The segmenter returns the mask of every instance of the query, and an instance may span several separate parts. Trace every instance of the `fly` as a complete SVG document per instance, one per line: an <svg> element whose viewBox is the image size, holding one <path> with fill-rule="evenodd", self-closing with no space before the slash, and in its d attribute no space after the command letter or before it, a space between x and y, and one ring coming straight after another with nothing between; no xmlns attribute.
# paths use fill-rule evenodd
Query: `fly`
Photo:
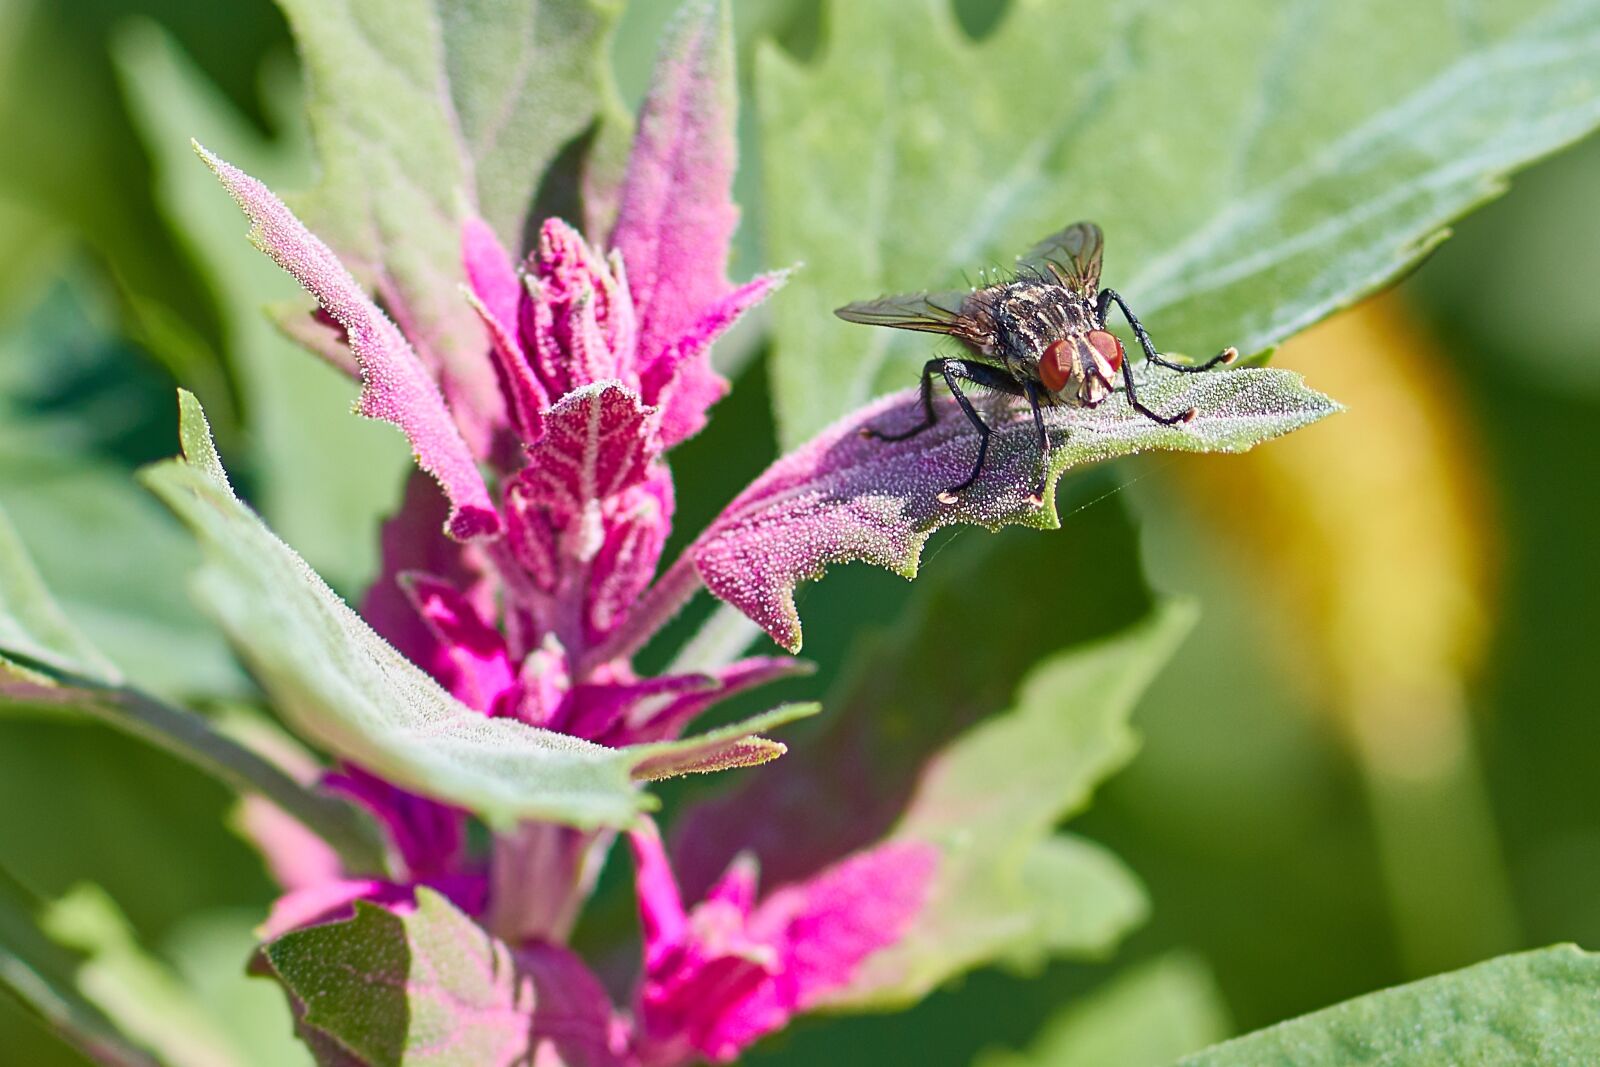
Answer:
<svg viewBox="0 0 1600 1067"><path fill-rule="evenodd" d="M1068 404L1092 408L1106 400L1119 373L1131 408L1141 415L1163 425L1186 424L1197 415L1194 408L1164 416L1141 403L1122 342L1105 327L1114 303L1132 328L1148 362L1182 373L1197 373L1235 361L1238 352L1231 346L1202 365L1176 364L1159 354L1142 324L1115 289L1099 288L1104 236L1096 223L1078 222L1040 241L1021 257L1015 279L966 290L904 294L848 304L834 312L845 321L948 335L960 341L976 358L936 358L925 363L921 378L922 421L901 433L865 428L862 435L884 441L904 441L932 427L937 420L932 394L933 375L940 374L963 413L979 433L978 457L967 479L938 493L939 500L949 505L981 475L992 433L959 384L964 381L1028 400L1037 431L1040 454L1040 479L1029 501L1042 507L1048 460L1048 440L1040 405Z"/></svg>

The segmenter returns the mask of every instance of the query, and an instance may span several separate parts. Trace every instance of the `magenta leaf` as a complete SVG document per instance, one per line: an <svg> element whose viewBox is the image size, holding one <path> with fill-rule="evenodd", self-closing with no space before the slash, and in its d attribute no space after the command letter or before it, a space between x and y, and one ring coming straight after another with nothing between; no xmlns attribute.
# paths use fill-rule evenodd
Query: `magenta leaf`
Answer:
<svg viewBox="0 0 1600 1067"><path fill-rule="evenodd" d="M640 362L646 402L663 405L662 433L668 448L702 428L707 408L726 392L727 383L710 367L709 343L742 311L763 299L781 278L776 276L753 281L734 296L726 275L728 248L739 217L730 195L736 163L735 125L737 106L729 13L719 0L697 0L677 15L661 51L631 152L617 222L609 244L621 252L638 317Z"/></svg>
<svg viewBox="0 0 1600 1067"><path fill-rule="evenodd" d="M700 1058L729 1063L746 1047L849 984L866 960L897 941L925 904L938 856L933 847L911 842L886 845L852 857L802 883L785 886L758 900L758 870L748 858L736 859L698 905L686 909L657 832L649 822L629 834L635 860L645 968L637 995L639 1058L646 1065L677 1064Z"/></svg>
<svg viewBox="0 0 1600 1067"><path fill-rule="evenodd" d="M365 417L393 423L408 436L421 467L437 478L452 504L447 530L460 541L498 533L500 521L474 457L457 428L438 386L396 325L377 307L326 245L314 236L263 184L195 144L196 150L252 220L251 240L300 283L345 330L364 382L358 410Z"/></svg>
<svg viewBox="0 0 1600 1067"><path fill-rule="evenodd" d="M495 939L432 890L418 889L414 908L393 909L357 902L353 918L290 932L269 943L263 950L267 964L299 1008L300 1024L323 1046L364 1065L432 1065L436 1067L502 1067L533 1062L541 1046L565 1063L599 1065L615 1062L608 1049L611 1006L601 987L584 966L559 948L543 947L523 953Z"/></svg>
<svg viewBox="0 0 1600 1067"><path fill-rule="evenodd" d="M655 410L642 405L637 395L616 381L603 381L578 388L562 397L544 416L544 437L528 448L528 464L516 479L526 502L547 512L559 527L578 519L592 526L593 542L578 554L590 559L599 548L599 503L643 481L650 463L660 452L660 442L654 423Z"/></svg>
<svg viewBox="0 0 1600 1067"><path fill-rule="evenodd" d="M933 428L900 443L863 438L862 429L909 427L921 418L914 391L902 391L840 421L768 469L717 518L691 549L694 563L710 592L739 608L785 648L798 652L802 635L793 595L798 583L819 578L830 565L861 560L915 577L923 544L932 532L958 522L995 529L1011 523L1045 529L1060 526L1054 502L1054 482L1068 468L1152 449L1195 452L1238 452L1327 416L1338 406L1284 370L1250 368L1208 374L1151 376L1140 392L1146 403L1161 411L1195 408L1199 415L1188 425L1165 427L1132 411L1120 393L1096 408L1056 407L1045 412L1051 442L1044 506L1029 501L1040 474L1036 432L1025 406L995 404L988 417L994 432L982 477L951 504L941 502L940 491L967 478L976 455L978 436L948 398L938 401L939 420Z"/></svg>

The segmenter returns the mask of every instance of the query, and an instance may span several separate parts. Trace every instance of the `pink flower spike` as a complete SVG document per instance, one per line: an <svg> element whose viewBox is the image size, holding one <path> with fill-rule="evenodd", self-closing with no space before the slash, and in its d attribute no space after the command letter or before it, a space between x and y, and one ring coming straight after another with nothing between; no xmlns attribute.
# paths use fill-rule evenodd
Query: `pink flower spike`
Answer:
<svg viewBox="0 0 1600 1067"><path fill-rule="evenodd" d="M660 53L631 152L618 215L609 245L621 252L638 319L638 348L641 367L656 367L655 391L663 391L665 366L657 366L729 292L726 270L729 245L739 217L730 195L736 162L735 120L737 112L730 24L725 5L715 1L692 4L678 16ZM703 425L705 409L726 391L726 383L711 367L707 347L690 352L680 347L680 358L670 361L678 384L663 424L668 448Z"/></svg>
<svg viewBox="0 0 1600 1067"><path fill-rule="evenodd" d="M640 1062L657 1067L685 1063L699 1057L729 1063L757 1039L785 1025L794 1015L822 1004L830 993L847 985L870 955L899 941L925 902L938 860L933 846L910 842L888 843L857 854L803 882L781 888L757 904L757 869L749 857L737 858L701 903L686 912L656 829L648 822L631 834L644 939L645 970L637 996Z"/></svg>
<svg viewBox="0 0 1600 1067"><path fill-rule="evenodd" d="M516 685L516 672L502 636L490 622L484 620L465 596L448 582L419 571L409 571L399 575L399 582L418 612L440 643L442 654L451 667L448 671L434 671L435 675L463 704L487 714L492 712L501 698Z"/></svg>
<svg viewBox="0 0 1600 1067"><path fill-rule="evenodd" d="M506 410L512 420L516 436L523 442L536 440L541 434L541 414L549 401L547 391L532 370L518 335L519 309L525 288L510 260L489 227L475 216L463 223L462 253L469 284L466 298L486 329Z"/></svg>
<svg viewBox="0 0 1600 1067"><path fill-rule="evenodd" d="M712 706L741 692L782 678L811 673L813 666L809 662L788 657L751 657L711 672L718 685L707 690L688 693L629 723L626 744L675 739L697 717Z"/></svg>
<svg viewBox="0 0 1600 1067"><path fill-rule="evenodd" d="M251 240L319 300L324 309L345 328L365 384L357 407L362 416L396 424L412 443L419 465L438 480L452 504L446 532L461 541L498 534L501 524L473 455L452 418L437 384L394 323L371 301L329 248L315 236L261 183L195 144L195 149L218 176L252 222Z"/></svg>
<svg viewBox="0 0 1600 1067"><path fill-rule="evenodd" d="M641 816L640 825L628 835L636 867L636 891L638 898L644 945L645 965L648 970L659 966L684 939L687 919L677 884L672 872L659 831L653 820Z"/></svg>

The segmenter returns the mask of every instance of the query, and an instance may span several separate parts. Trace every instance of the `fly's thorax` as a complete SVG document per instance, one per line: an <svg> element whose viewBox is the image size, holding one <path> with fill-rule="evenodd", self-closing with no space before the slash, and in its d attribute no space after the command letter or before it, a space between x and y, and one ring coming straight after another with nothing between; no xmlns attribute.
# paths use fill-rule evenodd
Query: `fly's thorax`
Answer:
<svg viewBox="0 0 1600 1067"><path fill-rule="evenodd" d="M1069 334L1098 326L1093 305L1071 291L1057 284L1032 281L1018 281L990 288L987 295L988 317L993 327L995 353L1008 362L1036 362L1050 343Z"/></svg>

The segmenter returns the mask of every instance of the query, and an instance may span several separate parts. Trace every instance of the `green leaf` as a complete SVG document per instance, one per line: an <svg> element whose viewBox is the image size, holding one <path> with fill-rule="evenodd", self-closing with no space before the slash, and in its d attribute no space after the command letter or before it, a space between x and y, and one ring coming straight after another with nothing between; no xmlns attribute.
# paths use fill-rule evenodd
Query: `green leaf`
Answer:
<svg viewBox="0 0 1600 1067"><path fill-rule="evenodd" d="M290 185L309 170L309 145L295 120L279 122L287 131L269 143L226 99L164 29L152 22L129 19L112 36L112 56L134 123L152 163L153 191L168 224L207 271L227 333L228 359L243 397L249 459L247 483L268 522L338 588L355 590L365 584L376 566L377 524L391 510L413 460L405 443L384 426L349 416L359 388L352 378L289 340L269 321L265 305L302 299L300 286L239 235L239 211L228 198L216 196L214 175L194 165L191 138L200 140L273 186ZM284 70L272 83L271 100L299 102Z"/></svg>
<svg viewBox="0 0 1600 1067"><path fill-rule="evenodd" d="M72 627L49 594L4 513L0 509L0 705L6 702L76 708L178 756L237 790L260 793L331 843L355 871L381 871L382 854L367 818L344 800L307 789L270 761L216 729L207 719L189 710L167 704L122 682L116 670Z"/></svg>
<svg viewBox="0 0 1600 1067"><path fill-rule="evenodd" d="M288 991L304 1005L304 1025L327 1035L361 1064L458 1064L510 1062L503 1050L526 1038L535 1000L531 980L517 969L509 949L432 891L419 890L416 911L403 916L365 903L357 904L353 919L315 926L286 935L266 947L265 956Z"/></svg>
<svg viewBox="0 0 1600 1067"><path fill-rule="evenodd" d="M791 705L710 734L674 742L612 749L507 719L490 718L464 706L382 639L234 495L196 399L180 392L183 457L148 467L141 477L195 532L206 560L195 588L291 726L307 739L407 789L473 810L499 828L529 817L587 827L625 824L653 802L634 785L636 776L679 773L730 748L757 731L815 712L812 706Z"/></svg>
<svg viewBox="0 0 1600 1067"><path fill-rule="evenodd" d="M1177 1058L1220 1040L1230 1029L1220 992L1205 966L1186 954L1174 953L1131 967L1104 987L1067 1006L1049 1021L1025 1052L988 1052L977 1057L973 1067L1102 1067L1113 1063L1119 1067L1165 1067Z"/></svg>
<svg viewBox="0 0 1600 1067"><path fill-rule="evenodd" d="M1090 11L1053 0L1013 0L995 32L975 44L957 28L946 0L827 4L828 39L820 62L804 68L769 46L757 69L771 259L806 263L774 305L773 387L783 440L792 445L882 391L909 384L930 350L925 338L838 322L833 307L886 292L948 288L987 265L1006 265L1037 239L1079 218L1097 220L1108 235L1104 282L1124 294L1160 343L1195 354L1231 345L1257 353L1399 275L1441 239L1445 224L1504 188L1504 175L1581 137L1600 120L1600 8L1587 0L1546 0L1468 7L1432 0L1399 8L1379 0L1324 5L1253 0L1113 0Z"/></svg>
<svg viewBox="0 0 1600 1067"><path fill-rule="evenodd" d="M525 248L528 221L542 177L563 149L597 122L608 90L607 46L616 7L601 0L542 0L538 3L444 3L434 0L358 0L334 5L317 0L279 0L299 45L308 83L308 113L321 166L319 185L292 205L311 230L328 243L363 284L379 293L421 351L452 366L457 359L481 362L482 331L460 293L460 222L468 212L486 218L513 252ZM474 368L462 366L469 383Z"/></svg>
<svg viewBox="0 0 1600 1067"><path fill-rule="evenodd" d="M1233 1040L1179 1061L1179 1067L1331 1067L1360 1064L1470 1064L1474 1067L1590 1064L1600 1046L1600 1012L1595 1011L1600 989L1600 957L1569 945L1501 957L1468 968L1369 995Z"/></svg>
<svg viewBox="0 0 1600 1067"><path fill-rule="evenodd" d="M156 1060L118 1029L116 1024L77 987L76 972L84 959L55 942L39 928L37 916L41 903L0 869L0 988L21 1003L49 1030L93 1060L116 1067L156 1067Z"/></svg>
<svg viewBox="0 0 1600 1067"><path fill-rule="evenodd" d="M1189 606L1168 606L1131 630L1108 640L1067 650L1042 662L1024 679L1013 707L966 731L930 762L890 839L924 841L939 847L941 858L930 899L905 938L870 958L855 979L831 1002L837 1005L883 1007L916 1000L952 975L998 957L1038 960L1049 954L1103 955L1146 911L1143 894L1133 876L1107 853L1074 839L1049 837L1056 822L1086 807L1093 787L1131 759L1137 743L1128 722L1134 703L1194 623L1195 613Z"/></svg>
<svg viewBox="0 0 1600 1067"><path fill-rule="evenodd" d="M86 954L75 975L77 987L124 1030L143 1045L155 1051L167 1067L235 1067L244 1062L220 1020L213 1018L175 974L138 944L132 929L111 898L97 886L84 884L48 906L41 919L44 930L59 943Z"/></svg>
<svg viewBox="0 0 1600 1067"><path fill-rule="evenodd" d="M1144 923L1150 906L1139 878L1114 854L1101 845L1070 833L1056 833L1037 842L1027 853L1015 881L1015 902L1012 912L1018 924L1028 927L1027 937L1014 940L1004 951L1005 963L1025 973L1035 972L1052 958L1063 956L1096 959L1109 956L1126 934Z"/></svg>
<svg viewBox="0 0 1600 1067"><path fill-rule="evenodd" d="M434 891L419 889L416 909L404 915L359 902L351 919L291 932L265 947L266 960L300 1008L302 1030L324 1063L425 1067L508 1067L535 1062L582 1065L615 1062L607 1053L611 1007L605 992L577 959L558 947L530 945L517 952L488 934Z"/></svg>
<svg viewBox="0 0 1600 1067"><path fill-rule="evenodd" d="M6 671L21 669L10 659L23 656L39 665L85 676L110 685L120 680L116 668L79 633L51 597L3 509L0 509L0 694L6 693Z"/></svg>
<svg viewBox="0 0 1600 1067"><path fill-rule="evenodd" d="M52 283L34 307L0 336L0 498L67 618L123 673L167 697L239 695L248 685L213 626L188 601L181 581L199 557L184 530L134 483L132 463L114 462L109 456L150 455L146 439L169 440L171 418L167 386L139 367L136 352L106 331L111 294L101 281L77 265ZM138 549L138 566L130 566L124 554L104 551L107 530Z"/></svg>

